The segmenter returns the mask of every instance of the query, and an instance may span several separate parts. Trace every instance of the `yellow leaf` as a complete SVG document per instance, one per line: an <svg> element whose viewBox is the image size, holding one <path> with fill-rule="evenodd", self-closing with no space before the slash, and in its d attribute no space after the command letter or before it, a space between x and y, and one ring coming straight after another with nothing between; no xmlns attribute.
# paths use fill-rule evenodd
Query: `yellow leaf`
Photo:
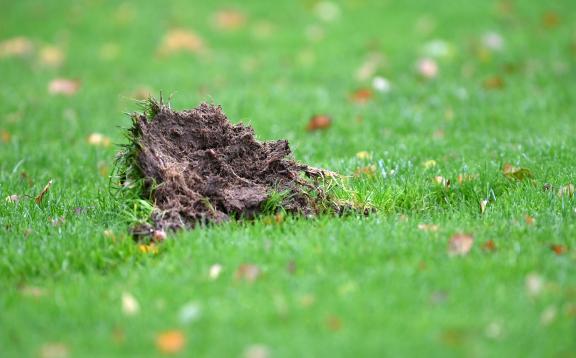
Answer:
<svg viewBox="0 0 576 358"><path fill-rule="evenodd" d="M428 160L423 163L424 168L429 169L435 167L437 164L435 160L431 159L432 160Z"/></svg>
<svg viewBox="0 0 576 358"><path fill-rule="evenodd" d="M160 333L156 338L156 346L158 350L162 353L167 354L175 354L181 352L185 346L185 336L183 332L179 330L171 330Z"/></svg>
<svg viewBox="0 0 576 358"><path fill-rule="evenodd" d="M149 245L143 244L141 244L137 246L141 252L147 254L158 254L158 248L153 244L147 244Z"/></svg>
<svg viewBox="0 0 576 358"><path fill-rule="evenodd" d="M52 180L49 180L49 181L43 189L41 193L37 196L35 198L35 203L39 205L42 201L44 197L49 190L52 184Z"/></svg>
<svg viewBox="0 0 576 358"><path fill-rule="evenodd" d="M371 154L369 152L365 151L361 151L357 153L356 152L356 157L363 160L365 159L369 159L371 158Z"/></svg>

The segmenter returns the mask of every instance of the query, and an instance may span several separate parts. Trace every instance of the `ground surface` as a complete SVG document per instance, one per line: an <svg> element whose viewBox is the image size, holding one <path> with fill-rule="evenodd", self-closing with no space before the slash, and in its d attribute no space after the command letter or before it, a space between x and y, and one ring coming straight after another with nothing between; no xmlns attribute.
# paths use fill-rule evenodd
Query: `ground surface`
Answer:
<svg viewBox="0 0 576 358"><path fill-rule="evenodd" d="M572 1L477 1L349 1L315 6L313 1L257 2L237 6L247 19L222 4L95 1L15 1L4 4L0 17L0 41L23 37L0 51L0 131L0 352L2 356L98 356L153 355L168 351L211 356L353 356L365 355L568 356L576 355L576 202L560 188L575 182L576 128L576 3ZM260 139L288 139L298 160L353 176L350 182L358 202L371 202L380 212L368 218L263 218L251 223L234 223L182 233L157 248L140 249L126 237L128 211L122 211L106 189L116 147L106 142L123 143L119 127L130 124L123 112L137 109L132 99L146 91L176 93L171 104L178 109L193 107L205 99L220 103L230 119L251 123ZM371 88L373 76L382 76L392 84L389 92L374 91L363 105L350 98L355 89ZM472 248L461 246L459 256L449 255L448 242L459 231L475 237ZM305 128L313 114L327 114L334 120L330 129L309 133ZM506 163L529 170L534 178L521 181L504 177L501 167ZM54 183L40 205L24 195L36 196L51 178ZM432 59L419 72L415 64L425 56ZM6 202L4 196L20 194L20 202ZM82 82L51 82L59 78Z"/></svg>

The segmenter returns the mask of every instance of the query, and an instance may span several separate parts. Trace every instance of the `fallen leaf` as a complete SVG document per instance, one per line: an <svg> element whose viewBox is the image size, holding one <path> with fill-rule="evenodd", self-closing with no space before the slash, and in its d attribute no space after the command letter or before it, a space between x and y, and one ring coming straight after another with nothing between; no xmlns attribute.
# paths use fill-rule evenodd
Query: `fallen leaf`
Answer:
<svg viewBox="0 0 576 358"><path fill-rule="evenodd" d="M29 39L25 37L20 36L9 39L0 42L0 58L17 57L23 57L33 52L34 48L33 44Z"/></svg>
<svg viewBox="0 0 576 358"><path fill-rule="evenodd" d="M201 313L201 309L199 304L195 302L190 302L181 307L179 314L179 319L181 323L185 325L197 320L200 317Z"/></svg>
<svg viewBox="0 0 576 358"><path fill-rule="evenodd" d="M11 133L5 130L1 130L0 133L0 140L4 143L8 143L11 139L12 136Z"/></svg>
<svg viewBox="0 0 576 358"><path fill-rule="evenodd" d="M463 256L468 254L472 248L474 243L474 239L471 235L459 233L454 235L449 241L448 252L451 256Z"/></svg>
<svg viewBox="0 0 576 358"><path fill-rule="evenodd" d="M20 199L20 197L18 195L14 194L7 196L5 199L6 202L10 202L14 203L19 201Z"/></svg>
<svg viewBox="0 0 576 358"><path fill-rule="evenodd" d="M163 230L155 230L152 236L152 241L157 242L162 242L166 240L167 236L166 232Z"/></svg>
<svg viewBox="0 0 576 358"><path fill-rule="evenodd" d="M301 296L299 300L300 305L305 308L309 307L315 303L315 296L311 294L305 294Z"/></svg>
<svg viewBox="0 0 576 358"><path fill-rule="evenodd" d="M369 159L371 158L371 154L369 152L365 151L361 151L355 154L357 158L362 160Z"/></svg>
<svg viewBox="0 0 576 358"><path fill-rule="evenodd" d="M547 326L551 324L556 318L557 314L557 310L555 306L548 306L542 313L540 317L540 321L543 326Z"/></svg>
<svg viewBox="0 0 576 358"><path fill-rule="evenodd" d="M37 298L41 297L45 295L45 291L41 288L33 286L24 286L19 289L19 292L24 296L25 296Z"/></svg>
<svg viewBox="0 0 576 358"><path fill-rule="evenodd" d="M329 129L332 123L332 119L328 116L324 115L315 115L313 116L312 116L306 128L309 132L320 130L324 130Z"/></svg>
<svg viewBox="0 0 576 358"><path fill-rule="evenodd" d="M154 254L154 255L158 254L159 251L155 244L141 244L137 246L139 247L140 252L147 254Z"/></svg>
<svg viewBox="0 0 576 358"><path fill-rule="evenodd" d="M449 179L445 178L442 176L435 176L434 178L434 182L437 184L442 186L448 189L450 188L451 183Z"/></svg>
<svg viewBox="0 0 576 358"><path fill-rule="evenodd" d="M218 264L214 264L210 267L209 271L209 275L210 279L215 280L219 277L221 273L223 268L222 265Z"/></svg>
<svg viewBox="0 0 576 358"><path fill-rule="evenodd" d="M332 331L339 331L342 327L342 322L340 318L334 315L330 315L326 320L326 324L328 329Z"/></svg>
<svg viewBox="0 0 576 358"><path fill-rule="evenodd" d="M483 243L482 248L487 251L494 251L496 250L496 246L493 240L489 240Z"/></svg>
<svg viewBox="0 0 576 358"><path fill-rule="evenodd" d="M363 175L368 176L374 176L376 172L376 166L372 164L364 167L357 168L354 173L354 176L358 177Z"/></svg>
<svg viewBox="0 0 576 358"><path fill-rule="evenodd" d="M372 99L374 95L372 89L362 88L355 91L351 94L351 100L355 103L360 104L364 104L368 103Z"/></svg>
<svg viewBox="0 0 576 358"><path fill-rule="evenodd" d="M169 55L181 52L188 52L194 54L202 54L205 50L205 46L204 42L200 36L194 32L183 29L173 29L166 34L163 39L159 49L159 55Z"/></svg>
<svg viewBox="0 0 576 358"><path fill-rule="evenodd" d="M559 244L552 244L551 246L550 244L550 249L557 255L563 255L567 252L567 248L565 245Z"/></svg>
<svg viewBox="0 0 576 358"><path fill-rule="evenodd" d="M535 273L531 273L526 276L525 283L525 287L528 295L532 297L535 297L539 295L542 291L544 286L544 282L543 278L539 275Z"/></svg>
<svg viewBox="0 0 576 358"><path fill-rule="evenodd" d="M228 31L232 31L237 30L245 25L246 21L246 15L239 10L231 9L224 9L216 12L213 18L213 22L216 27L221 30Z"/></svg>
<svg viewBox="0 0 576 358"><path fill-rule="evenodd" d="M264 345L260 344L256 344L249 346L245 349L244 354L243 353L244 358L266 358L270 357L270 352L269 348Z"/></svg>
<svg viewBox="0 0 576 358"><path fill-rule="evenodd" d="M138 314L140 310L140 306L138 302L134 296L127 292L123 292L125 293L122 293L122 311L125 315L129 316L133 316Z"/></svg>
<svg viewBox="0 0 576 358"><path fill-rule="evenodd" d="M317 17L321 20L327 22L332 22L338 19L340 15L340 7L336 3L329 1L321 1L317 3L314 8L314 11Z"/></svg>
<svg viewBox="0 0 576 358"><path fill-rule="evenodd" d="M573 197L575 193L575 186L572 184L567 184L567 185L560 187L558 191L558 196L563 197L561 196Z"/></svg>
<svg viewBox="0 0 576 358"><path fill-rule="evenodd" d="M379 76L375 77L374 77L372 81L372 85L373 89L381 93L387 93L391 91L392 87L389 80L383 77Z"/></svg>
<svg viewBox="0 0 576 358"><path fill-rule="evenodd" d="M496 90L503 89L505 84L503 79L499 76L494 76L487 78L483 83L484 88L488 90Z"/></svg>
<svg viewBox="0 0 576 358"><path fill-rule="evenodd" d="M77 93L80 88L81 83L77 80L74 80L62 78L53 79L49 84L48 88L48 92L53 95L62 95L71 96Z"/></svg>
<svg viewBox="0 0 576 358"><path fill-rule="evenodd" d="M552 11L548 11L543 14L542 19L542 24L545 28L550 29L557 27L560 23L560 18L558 14L556 12Z"/></svg>
<svg viewBox="0 0 576 358"><path fill-rule="evenodd" d="M493 339L498 339L502 337L503 331L502 325L498 322L492 322L486 326L485 330L485 334L488 338Z"/></svg>
<svg viewBox="0 0 576 358"><path fill-rule="evenodd" d="M62 343L54 342L50 343L47 343L42 346L40 350L40 358L67 358L70 352L68 346Z"/></svg>
<svg viewBox="0 0 576 358"><path fill-rule="evenodd" d="M418 62L417 67L418 72L423 78L428 79L433 79L437 77L438 73L439 72L437 63L432 59L428 58L423 58L425 59L422 59Z"/></svg>
<svg viewBox="0 0 576 358"><path fill-rule="evenodd" d="M374 76L374 75L378 69L382 64L384 60L383 56L379 53L371 53L366 59L359 67L356 72L356 79L359 81L365 81Z"/></svg>
<svg viewBox="0 0 576 358"><path fill-rule="evenodd" d="M251 264L241 264L238 268L236 272L236 278L237 280L241 280L252 283L256 281L261 275L261 271L259 267L257 265Z"/></svg>
<svg viewBox="0 0 576 358"><path fill-rule="evenodd" d="M480 201L480 212L482 215L485 211L489 202L489 201L485 199Z"/></svg>
<svg viewBox="0 0 576 358"><path fill-rule="evenodd" d="M51 221L52 226L57 227L63 225L65 222L65 217L63 216L57 216L59 217L52 218Z"/></svg>
<svg viewBox="0 0 576 358"><path fill-rule="evenodd" d="M55 46L45 46L40 50L39 57L39 63L44 66L56 68L61 66L64 62L65 56L62 50Z"/></svg>
<svg viewBox="0 0 576 358"><path fill-rule="evenodd" d="M110 146L111 142L110 138L100 133L91 133L87 138L87 142L92 145L97 146L107 147Z"/></svg>
<svg viewBox="0 0 576 358"><path fill-rule="evenodd" d="M110 239L114 240L115 239L115 235L113 231L114 230L109 229L105 229L103 233L104 237Z"/></svg>
<svg viewBox="0 0 576 358"><path fill-rule="evenodd" d="M44 197L49 190L52 184L52 180L49 180L49 181L45 186L39 195L35 197L35 203L39 205L42 203Z"/></svg>
<svg viewBox="0 0 576 358"><path fill-rule="evenodd" d="M161 333L157 335L156 340L156 346L158 350L162 353L167 354L175 354L181 352L185 346L185 336L183 332L179 330L170 330Z"/></svg>
<svg viewBox="0 0 576 358"><path fill-rule="evenodd" d="M421 165L423 165L425 169L429 169L435 167L437 165L436 161L431 159L432 160L427 160Z"/></svg>
<svg viewBox="0 0 576 358"><path fill-rule="evenodd" d="M502 37L499 33L495 32L489 32L484 34L482 38L482 42L483 46L490 50L495 51L501 51L504 47L504 41Z"/></svg>
<svg viewBox="0 0 576 358"><path fill-rule="evenodd" d="M520 181L528 178L532 178L533 176L529 169L524 168L516 167L509 163L505 163L502 170L504 175L509 178L513 179L520 180Z"/></svg>
<svg viewBox="0 0 576 358"><path fill-rule="evenodd" d="M534 225L536 221L537 220L533 217L529 215L525 215L525 223L528 225Z"/></svg>
<svg viewBox="0 0 576 358"><path fill-rule="evenodd" d="M439 229L439 225L435 224L430 224L420 223L422 224L418 224L418 229L422 231L429 232L437 232Z"/></svg>

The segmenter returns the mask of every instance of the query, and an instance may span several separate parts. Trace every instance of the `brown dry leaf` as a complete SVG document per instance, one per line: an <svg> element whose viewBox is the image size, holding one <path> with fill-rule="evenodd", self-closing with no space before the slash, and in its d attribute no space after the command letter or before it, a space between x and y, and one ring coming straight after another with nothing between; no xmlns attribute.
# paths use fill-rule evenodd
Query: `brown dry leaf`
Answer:
<svg viewBox="0 0 576 358"><path fill-rule="evenodd" d="M244 358L266 358L270 357L270 351L268 347L264 345L260 344L255 344L246 348L243 354Z"/></svg>
<svg viewBox="0 0 576 358"><path fill-rule="evenodd" d="M325 130L331 127L332 121L331 117L324 115L315 115L313 116L312 116L306 128L309 132L320 130Z"/></svg>
<svg viewBox="0 0 576 358"><path fill-rule="evenodd" d="M496 245L493 240L489 240L483 243L482 248L487 251L495 251L496 249Z"/></svg>
<svg viewBox="0 0 576 358"><path fill-rule="evenodd" d="M529 169L526 168L516 167L509 163L505 163L502 170L504 175L509 178L513 179L520 180L520 181L525 179L532 178L533 176Z"/></svg>
<svg viewBox="0 0 576 358"><path fill-rule="evenodd" d="M483 87L488 90L496 90L503 89L505 84L503 79L501 77L497 76L492 76L494 77L487 78L483 83Z"/></svg>
<svg viewBox="0 0 576 358"><path fill-rule="evenodd" d="M435 224L430 224L420 223L422 224L418 224L418 229L422 231L429 232L437 232L439 229L439 225Z"/></svg>
<svg viewBox="0 0 576 358"><path fill-rule="evenodd" d="M334 315L330 315L326 320L326 324L328 329L332 331L337 331L341 330L342 326L342 322L340 318Z"/></svg>
<svg viewBox="0 0 576 358"><path fill-rule="evenodd" d="M39 57L39 63L44 66L56 68L61 66L65 60L65 56L62 50L58 47L49 45L44 47L40 50Z"/></svg>
<svg viewBox="0 0 576 358"><path fill-rule="evenodd" d="M457 180L460 185L466 182L468 182L476 180L478 176L477 175L469 174L459 174Z"/></svg>
<svg viewBox="0 0 576 358"><path fill-rule="evenodd" d="M0 58L17 57L23 57L33 52L34 48L32 41L25 37L20 36L9 39L0 42Z"/></svg>
<svg viewBox="0 0 576 358"><path fill-rule="evenodd" d="M44 197L49 190L52 184L52 180L49 180L49 181L45 186L39 195L35 197L35 203L39 205L40 204L42 203Z"/></svg>
<svg viewBox="0 0 576 358"><path fill-rule="evenodd" d="M485 199L480 201L480 212L482 215L485 211L489 202L489 201Z"/></svg>
<svg viewBox="0 0 576 358"><path fill-rule="evenodd" d="M87 142L92 145L97 146L107 147L110 146L111 142L110 138L102 134L98 133L91 133L87 138Z"/></svg>
<svg viewBox="0 0 576 358"><path fill-rule="evenodd" d="M158 350L162 353L167 354L175 354L181 352L185 346L186 341L185 336L183 332L179 330L170 330L161 333L157 335L156 340L156 346Z"/></svg>
<svg viewBox="0 0 576 358"><path fill-rule="evenodd" d="M169 55L181 52L186 52L194 54L202 54L205 50L205 45L203 40L197 33L183 29L173 29L166 34L163 39L159 49L159 54L163 56Z"/></svg>
<svg viewBox="0 0 576 358"><path fill-rule="evenodd" d="M261 276L261 272L260 268L256 265L252 264L241 264L238 268L236 272L236 279L240 281L245 281L250 283L254 282Z"/></svg>
<svg viewBox="0 0 576 358"><path fill-rule="evenodd" d="M216 28L225 31L233 31L239 29L245 25L247 19L246 15L242 12L238 10L232 9L224 9L215 13L213 18L213 22Z"/></svg>
<svg viewBox="0 0 576 358"><path fill-rule="evenodd" d="M552 244L551 246L550 244L550 249L557 255L564 255L568 251L566 246L561 244Z"/></svg>
<svg viewBox="0 0 576 358"><path fill-rule="evenodd" d="M358 177L363 175L368 176L374 176L376 172L376 165L372 164L364 167L357 168L354 173L354 176Z"/></svg>
<svg viewBox="0 0 576 358"><path fill-rule="evenodd" d="M365 104L372 100L374 96L374 94L372 90L367 88L362 88L357 90L352 93L350 99L351 97L352 102L359 104Z"/></svg>
<svg viewBox="0 0 576 358"><path fill-rule="evenodd" d="M525 223L528 225L534 225L536 221L536 220L533 216L527 215L525 215Z"/></svg>
<svg viewBox="0 0 576 358"><path fill-rule="evenodd" d="M71 96L77 93L78 90L80 89L81 83L79 80L74 80L62 78L56 78L50 82L48 88L48 92L53 95L62 95Z"/></svg>
<svg viewBox="0 0 576 358"><path fill-rule="evenodd" d="M41 358L67 358L70 352L68 346L62 343L54 342L50 343L47 343L42 346L40 350L39 354Z"/></svg>
<svg viewBox="0 0 576 358"><path fill-rule="evenodd" d="M448 253L452 256L463 256L468 254L472 248L474 243L474 239L471 235L461 233L453 235L449 242Z"/></svg>
<svg viewBox="0 0 576 358"><path fill-rule="evenodd" d="M8 143L10 141L12 136L11 135L7 130L1 130L0 133L0 140L4 143Z"/></svg>
<svg viewBox="0 0 576 358"><path fill-rule="evenodd" d="M542 15L542 24L545 28L550 29L557 27L560 23L560 18L558 14L556 12L552 11L548 11Z"/></svg>
<svg viewBox="0 0 576 358"><path fill-rule="evenodd" d="M560 197L565 196L569 197L573 197L575 193L575 186L572 184L567 184L567 185L560 187L558 191L558 196Z"/></svg>

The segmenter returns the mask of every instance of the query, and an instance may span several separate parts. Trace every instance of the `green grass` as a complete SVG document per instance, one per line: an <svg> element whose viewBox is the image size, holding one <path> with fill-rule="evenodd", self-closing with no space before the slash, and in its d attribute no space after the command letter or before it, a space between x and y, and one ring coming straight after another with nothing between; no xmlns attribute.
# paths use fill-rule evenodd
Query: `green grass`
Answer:
<svg viewBox="0 0 576 358"><path fill-rule="evenodd" d="M576 182L576 87L576 3L569 0L545 2L518 1L510 14L502 14L496 1L342 1L340 18L327 24L314 15L314 1L245 2L237 7L248 15L246 26L225 33L212 26L212 14L230 3L175 1L171 3L87 1L15 1L4 4L0 17L0 41L18 36L28 37L38 49L50 43L64 49L66 62L56 69L39 66L36 54L0 59L0 128L12 136L0 146L0 355L7 357L36 356L46 344L61 343L74 356L155 356L155 337L165 330L181 330L187 338L183 356L240 356L253 344L266 345L271 356L576 356L576 198L556 195L559 187ZM124 144L121 127L129 127L130 119L122 113L139 109L130 96L142 86L171 95L173 109L186 109L206 100L220 104L232 120L252 123L260 139L288 138L297 159L347 175L364 166L375 165L375 175L349 178L355 200L373 205L379 212L369 217L284 218L281 224L267 216L252 222L235 222L172 235L156 254L143 254L128 236L126 210L111 196L105 171L112 169L116 148L89 145L86 137L96 131ZM373 51L385 55L385 63L376 72L392 81L391 93L378 93L364 106L349 101L351 91L370 86L371 79L357 80L354 73ZM156 53L166 31L178 27L194 31L203 38L209 51L203 57L185 53L161 58ZM414 69L424 44L442 38L454 48L452 56L438 59L439 75L435 80L421 80ZM47 84L56 77L81 79L81 89L72 97L48 95ZM457 232L472 234L476 242L467 256L448 256L448 240ZM478 50L483 33L497 31L506 40L503 50L483 57ZM326 132L309 133L304 129L311 115L325 112L335 120ZM533 180L512 181L501 174L504 162L531 170ZM246 262L257 265L262 273L254 283L236 279L237 268ZM140 312L132 317L122 314L121 296L128 291L140 303ZM201 312L193 322L181 323L179 311L192 301ZM314 24L324 30L325 37L316 43L307 39L306 29ZM255 38L254 27L264 20L273 28L267 39ZM54 184L41 205L24 195L35 197L51 178ZM504 79L503 89L487 90L482 83L495 75ZM542 288L533 296L525 286L529 278L541 280ZM556 26L544 26L542 18L551 11L559 17ZM208 277L211 265L222 264L223 271L216 281ZM449 190L433 182L436 175L452 180ZM422 223L438 224L437 233L417 229ZM116 58L102 58L106 49L117 49ZM557 256L549 246L562 245L567 251ZM15 204L3 198L16 193L23 199ZM481 248L490 239L496 244L495 252ZM371 159L357 159L359 150L371 153ZM457 183L460 174L471 175L473 180ZM424 168L427 160L436 160L436 167ZM536 218L533 225L525 223L526 215ZM490 199L483 214L479 202ZM547 182L554 190L542 190Z"/></svg>

